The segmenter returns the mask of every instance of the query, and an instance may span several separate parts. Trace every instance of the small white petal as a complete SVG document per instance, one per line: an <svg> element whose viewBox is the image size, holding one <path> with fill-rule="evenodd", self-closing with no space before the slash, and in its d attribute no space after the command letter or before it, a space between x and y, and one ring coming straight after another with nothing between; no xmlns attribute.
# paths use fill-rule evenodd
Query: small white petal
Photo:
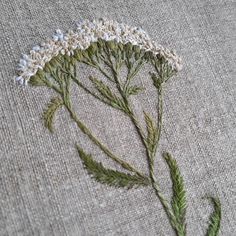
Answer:
<svg viewBox="0 0 236 236"><path fill-rule="evenodd" d="M20 80L19 79L19 83L22 85L24 85L25 81L23 78Z"/></svg>
<svg viewBox="0 0 236 236"><path fill-rule="evenodd" d="M59 29L58 28L55 32L57 33L55 34L62 34L62 31Z"/></svg>
<svg viewBox="0 0 236 236"><path fill-rule="evenodd" d="M22 59L27 60L29 59L29 56L25 54L22 54Z"/></svg>
<svg viewBox="0 0 236 236"><path fill-rule="evenodd" d="M27 61L23 59L20 59L20 61L19 65L24 66L28 65L27 64Z"/></svg>
<svg viewBox="0 0 236 236"><path fill-rule="evenodd" d="M54 35L53 38L54 41L58 41L59 37L56 35Z"/></svg>
<svg viewBox="0 0 236 236"><path fill-rule="evenodd" d="M59 34L61 35L58 35L58 39L61 41L65 40L64 39L64 38L63 34Z"/></svg>
<svg viewBox="0 0 236 236"><path fill-rule="evenodd" d="M32 48L34 51L40 51L40 46L37 45Z"/></svg>
<svg viewBox="0 0 236 236"><path fill-rule="evenodd" d="M15 78L16 82L20 81L21 79L22 81L22 77L20 76L19 76Z"/></svg>

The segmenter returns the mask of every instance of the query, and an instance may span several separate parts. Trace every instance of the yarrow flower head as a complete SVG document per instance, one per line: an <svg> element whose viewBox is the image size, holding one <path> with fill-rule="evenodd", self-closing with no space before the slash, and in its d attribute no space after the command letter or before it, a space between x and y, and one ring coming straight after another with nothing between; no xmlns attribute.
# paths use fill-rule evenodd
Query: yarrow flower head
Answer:
<svg viewBox="0 0 236 236"><path fill-rule="evenodd" d="M66 33L64 33L58 28L53 36L53 37L40 45L35 45L28 55L23 54L17 68L18 76L14 79L21 84L26 84L30 77L36 74L39 69L43 69L46 63L50 61L54 57L60 54L64 55L73 56L76 49L85 50L93 43L98 41L100 39L106 41L113 41L124 44L130 43L137 46L145 51L150 51L155 55L159 55L166 59L168 63L174 70L179 71L182 69L182 65L181 58L174 53L174 52L164 48L153 41L150 38L145 31L138 27L132 27L125 24L116 22L117 21L102 19L90 21L88 20L83 20L77 23L76 29L70 30Z"/></svg>

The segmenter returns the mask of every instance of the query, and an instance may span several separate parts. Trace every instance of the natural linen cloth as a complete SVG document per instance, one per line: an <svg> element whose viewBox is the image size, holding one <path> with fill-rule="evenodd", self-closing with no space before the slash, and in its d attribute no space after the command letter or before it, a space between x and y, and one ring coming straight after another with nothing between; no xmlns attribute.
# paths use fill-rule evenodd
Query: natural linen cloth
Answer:
<svg viewBox="0 0 236 236"><path fill-rule="evenodd" d="M204 235L209 215L213 211L207 200L201 198L209 194L221 198L223 214L222 218L221 235L227 236L236 235L236 180L235 176L236 130L235 118L236 90L236 2L232 0L201 0L177 1L165 0L131 1L119 0L115 1L101 0L37 0L0 0L0 7L0 102L0 235L145 235L174 235L160 203L150 188L133 189L128 191L105 186L92 180L84 169L73 144L78 143L104 163L112 167L116 167L79 131L66 113L61 111L56 121L56 131L51 135L42 124L41 115L47 103L53 95L52 91L43 88L19 87L13 81L16 63L21 53L29 51L33 46L53 34L54 29L60 28L66 30L74 27L74 22L82 18L90 19L104 17L135 26L140 26L156 41L169 48L174 48L183 59L184 67L177 77L171 79L165 89L164 114L164 129L155 165L155 170L163 190L167 195L171 196L171 186L166 166L160 155L162 151L170 151L177 160L185 180L188 196L188 235ZM78 113L99 138L116 153L133 163L140 169L147 171L144 151L133 127L123 115L101 104L81 91L75 91L73 99ZM133 100L133 105L137 112L141 112L141 106L145 107L155 114L155 92L153 88ZM143 71L139 79L146 85L148 71ZM84 71L82 78L86 79L91 72Z"/></svg>

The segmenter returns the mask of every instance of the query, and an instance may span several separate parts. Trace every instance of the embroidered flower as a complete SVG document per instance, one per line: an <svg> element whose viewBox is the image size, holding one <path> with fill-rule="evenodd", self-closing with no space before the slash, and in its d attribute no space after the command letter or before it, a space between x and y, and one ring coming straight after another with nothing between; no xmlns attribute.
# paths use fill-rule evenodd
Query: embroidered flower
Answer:
<svg viewBox="0 0 236 236"><path fill-rule="evenodd" d="M17 69L19 76L15 79L22 84L26 84L30 77L36 74L39 69L43 69L46 63L59 54L71 56L74 55L74 50L79 49L86 50L92 43L96 42L100 39L107 41L111 41L113 40L119 43L125 44L130 43L133 45L138 45L142 50L149 51L156 55L158 54L165 58L174 70L178 71L182 69L182 63L180 57L176 55L173 51L166 49L152 41L145 31L137 27L131 27L125 24L116 22L112 20L100 19L91 21L87 20L82 20L77 23L77 28L73 31L71 30L66 33L64 33L58 28L52 38L47 40L39 46L39 45L34 46L29 55L23 55L19 62Z"/></svg>
<svg viewBox="0 0 236 236"><path fill-rule="evenodd" d="M43 44L34 46L29 55L23 54L17 67L18 75L15 79L19 84L24 85L29 81L32 86L45 86L53 90L58 95L51 99L43 115L44 125L53 133L53 124L57 111L63 107L65 111L69 112L70 118L75 122L82 133L95 145L112 161L120 166L123 171L114 170L103 166L102 162L97 162L91 155L86 153L80 146L76 145L80 157L86 170L96 181L109 186L129 189L135 187L152 187L157 197L160 201L166 213L170 223L177 236L186 236L186 219L187 203L185 185L176 160L167 152L162 154L169 168L172 184L172 194L171 201L165 197L161 190L155 174L155 159L161 136L163 113L163 91L165 82L177 72L182 69L182 63L180 58L175 52L164 48L153 41L149 37L142 29L102 19L95 21L84 20L77 23L77 27L74 31L70 30L65 33L58 29L51 39L47 39ZM77 86L88 94L106 105L118 110L127 116L135 128L145 150L149 173L144 173L112 152L105 144L101 142L77 115L72 105L71 85ZM151 64L156 73L149 72L152 83L156 90L157 98L157 111L158 117L153 117L143 109L145 128L133 108L130 96L135 96L142 92L144 88L135 82L134 78L145 63ZM95 68L104 76L105 82L92 76L88 77L94 88L88 88L76 75L76 60ZM214 205L214 211L211 215L207 235L218 235L221 219L221 204L218 198L209 197ZM120 73L126 66L126 75L120 80Z"/></svg>

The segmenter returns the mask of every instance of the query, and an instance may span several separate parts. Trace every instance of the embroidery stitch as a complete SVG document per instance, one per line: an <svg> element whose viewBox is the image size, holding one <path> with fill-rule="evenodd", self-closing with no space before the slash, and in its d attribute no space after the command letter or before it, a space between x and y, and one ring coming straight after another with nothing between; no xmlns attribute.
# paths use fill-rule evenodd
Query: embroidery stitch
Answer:
<svg viewBox="0 0 236 236"><path fill-rule="evenodd" d="M15 80L25 86L28 82L33 86L45 86L54 90L59 95L52 99L43 115L46 127L53 133L53 120L57 110L64 106L80 130L111 159L128 172L126 173L106 168L102 164L95 161L92 156L86 153L82 148L77 145L77 150L86 170L98 182L112 186L130 188L142 186L152 186L166 213L172 227L178 236L186 236L186 210L187 206L184 182L176 161L169 153L164 153L163 156L169 168L173 191L171 203L169 203L163 194L154 172L154 161L161 133L163 114L163 92L164 84L183 67L180 57L152 41L142 29L102 19L90 21L86 20L79 22L75 31L70 31L65 34L58 29L53 37L40 46L35 46L29 55L23 55L18 67L18 75ZM131 120L145 148L149 167L149 176L142 173L133 166L112 153L87 127L79 118L73 108L70 96L70 89L73 84L78 86L99 101L119 110ZM146 63L150 64L153 68L149 76L157 92L158 114L157 121L143 110L146 126L146 131L142 126L131 105L130 96L137 96L145 89L135 84L135 77ZM94 91L86 87L82 81L78 79L76 68L77 63L83 63L97 70L105 77L109 84L93 76L88 78L93 85ZM219 199L210 197L214 205L214 211L210 218L210 224L206 235L211 236L218 235L221 218L221 208ZM122 80L119 72L124 66L127 70L126 78ZM113 92L111 84L116 88L117 93Z"/></svg>

